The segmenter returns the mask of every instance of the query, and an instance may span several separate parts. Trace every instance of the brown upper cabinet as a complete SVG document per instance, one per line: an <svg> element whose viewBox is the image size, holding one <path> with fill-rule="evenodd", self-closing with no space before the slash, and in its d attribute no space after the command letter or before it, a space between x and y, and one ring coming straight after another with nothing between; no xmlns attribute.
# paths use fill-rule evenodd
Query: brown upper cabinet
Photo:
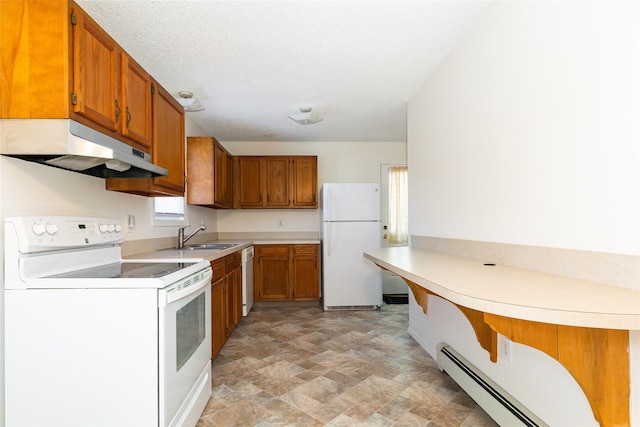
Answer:
<svg viewBox="0 0 640 427"><path fill-rule="evenodd" d="M3 0L0 10L0 24L2 28L0 65L4 73L0 89L4 95L1 101L1 118L71 118L116 139L123 141L150 154L152 145L151 77L88 15L72 1L48 1L36 2L17 0Z"/></svg>
<svg viewBox="0 0 640 427"><path fill-rule="evenodd" d="M233 201L233 156L213 137L187 137L187 203L191 204L217 208L231 208Z"/></svg>
<svg viewBox="0 0 640 427"><path fill-rule="evenodd" d="M137 184L132 179L108 180L107 189L146 195L184 195L184 112L181 106L87 14L74 1L46 1L2 0L0 11L0 26L2 33L0 40L0 67L3 71L3 77L0 81L0 118L70 118L102 133L152 155L153 163L169 169L169 177L143 179Z"/></svg>
<svg viewBox="0 0 640 427"><path fill-rule="evenodd" d="M157 124L156 115L152 111L152 91L160 87L157 83L152 83L152 79L150 75L130 57L123 53L121 55L121 64L124 70L122 74L123 82L120 99L124 100L121 114L124 114L124 119L119 120L122 134L135 141L147 147L152 145L152 135L157 139L157 135L152 130L152 123ZM181 111L181 116L184 115L182 106L177 103ZM178 123L175 120L171 123Z"/></svg>
<svg viewBox="0 0 640 427"><path fill-rule="evenodd" d="M234 207L245 208L317 208L317 156L235 156L235 194Z"/></svg>
<svg viewBox="0 0 640 427"><path fill-rule="evenodd" d="M167 91L152 80L151 90L152 132L152 162L168 170L168 175L154 178L112 178L106 179L106 190L125 192L147 196L184 196L185 188L185 152L184 109Z"/></svg>
<svg viewBox="0 0 640 427"><path fill-rule="evenodd" d="M235 156L234 173L235 173L234 188L234 207L251 208L261 208L264 206L263 199L263 181L262 166L263 158L259 156Z"/></svg>

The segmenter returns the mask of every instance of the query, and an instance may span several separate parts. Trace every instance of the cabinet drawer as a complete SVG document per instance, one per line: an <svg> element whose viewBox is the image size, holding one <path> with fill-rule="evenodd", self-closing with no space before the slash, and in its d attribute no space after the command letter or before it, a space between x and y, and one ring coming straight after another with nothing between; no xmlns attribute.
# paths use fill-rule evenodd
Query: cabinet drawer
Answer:
<svg viewBox="0 0 640 427"><path fill-rule="evenodd" d="M213 270L212 282L215 282L225 276L225 260L224 258L220 258L215 260L211 261L211 266Z"/></svg>
<svg viewBox="0 0 640 427"><path fill-rule="evenodd" d="M288 259L289 253L289 247L284 245L266 245L264 246L256 246L256 252L258 257L283 257Z"/></svg>
<svg viewBox="0 0 640 427"><path fill-rule="evenodd" d="M228 255L224 258L225 264L225 270L227 273L240 266L241 262L241 252L236 252L236 253Z"/></svg>
<svg viewBox="0 0 640 427"><path fill-rule="evenodd" d="M315 245L309 244L311 245L294 245L293 248L293 257L298 256L305 255L316 256L318 252L318 246L320 245Z"/></svg>

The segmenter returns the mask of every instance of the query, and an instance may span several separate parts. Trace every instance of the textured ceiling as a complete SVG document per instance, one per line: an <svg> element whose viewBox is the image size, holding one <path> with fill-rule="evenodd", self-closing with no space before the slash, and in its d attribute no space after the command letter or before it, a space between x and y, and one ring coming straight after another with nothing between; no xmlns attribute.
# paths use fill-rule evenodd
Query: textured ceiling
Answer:
<svg viewBox="0 0 640 427"><path fill-rule="evenodd" d="M206 110L187 114L209 134L223 141L406 141L406 103L475 21L487 5L486 1L248 1L176 0L157 1L141 0L77 0L78 4L94 18L119 44L176 97L179 90L192 91ZM289 119L288 115L298 113L300 107L310 107L325 119L319 123L303 126Z"/></svg>

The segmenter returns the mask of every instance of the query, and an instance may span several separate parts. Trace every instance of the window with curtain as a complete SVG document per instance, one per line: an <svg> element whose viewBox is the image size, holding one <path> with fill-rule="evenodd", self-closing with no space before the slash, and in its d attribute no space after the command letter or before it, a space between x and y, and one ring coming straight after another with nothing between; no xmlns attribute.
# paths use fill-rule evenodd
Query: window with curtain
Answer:
<svg viewBox="0 0 640 427"><path fill-rule="evenodd" d="M389 169L389 228L388 232L389 236L389 240L391 244L408 243L408 184L407 182L408 172L406 164L401 166L391 166Z"/></svg>

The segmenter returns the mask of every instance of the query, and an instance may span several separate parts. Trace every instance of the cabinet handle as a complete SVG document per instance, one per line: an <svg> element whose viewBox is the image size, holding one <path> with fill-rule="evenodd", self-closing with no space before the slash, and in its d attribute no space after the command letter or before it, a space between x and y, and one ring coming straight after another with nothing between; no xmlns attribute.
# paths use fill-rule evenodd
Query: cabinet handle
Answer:
<svg viewBox="0 0 640 427"><path fill-rule="evenodd" d="M119 104L117 98L115 101L116 116L115 114L115 122L117 123L119 119L121 112Z"/></svg>
<svg viewBox="0 0 640 427"><path fill-rule="evenodd" d="M128 128L132 118L131 114L127 105L126 110L126 124L127 128Z"/></svg>

